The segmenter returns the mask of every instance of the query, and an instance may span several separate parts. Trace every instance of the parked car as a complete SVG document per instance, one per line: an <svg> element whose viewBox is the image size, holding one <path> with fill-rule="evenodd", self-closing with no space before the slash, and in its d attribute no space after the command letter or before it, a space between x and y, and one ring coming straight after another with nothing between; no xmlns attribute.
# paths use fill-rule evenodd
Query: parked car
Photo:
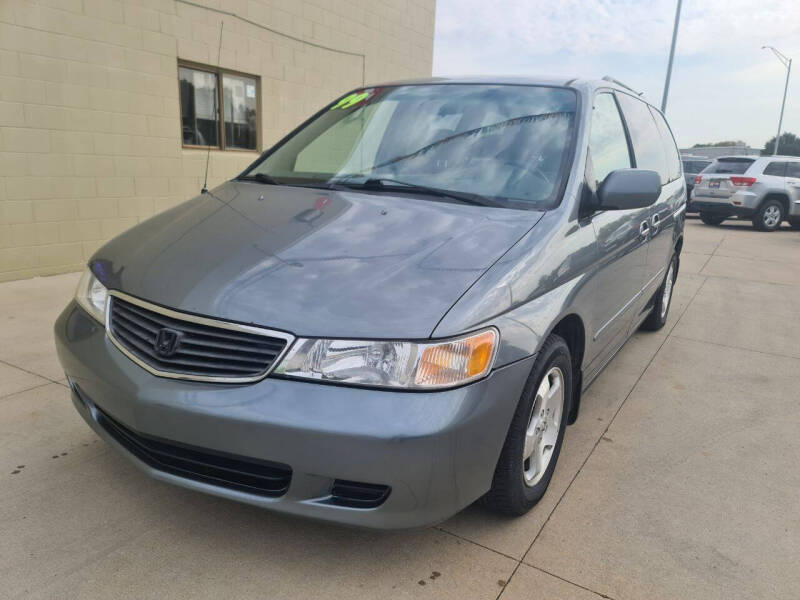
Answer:
<svg viewBox="0 0 800 600"><path fill-rule="evenodd" d="M717 159L695 178L695 185L691 195L692 206L699 211L701 220L708 225L717 225L732 217L751 219L754 227L762 231L775 231L785 219L796 229L800 229L800 157L784 156L726 156Z"/></svg>
<svg viewBox="0 0 800 600"><path fill-rule="evenodd" d="M712 163L713 159L700 156L686 155L682 155L682 166L687 190L687 194L691 194L696 176ZM686 213L697 212L692 205L691 200L687 204Z"/></svg>
<svg viewBox="0 0 800 600"><path fill-rule="evenodd" d="M333 101L269 150L238 177L136 226L102 246L91 259L75 296L55 323L57 348L77 410L98 435L153 477L185 487L287 513L376 528L402 528L439 522L479 499L502 514L522 515L543 496L553 474L567 426L577 418L583 392L636 329L659 330L666 322L682 246L686 195L678 151L663 114L626 88L606 80L481 78L420 80L359 89Z"/></svg>

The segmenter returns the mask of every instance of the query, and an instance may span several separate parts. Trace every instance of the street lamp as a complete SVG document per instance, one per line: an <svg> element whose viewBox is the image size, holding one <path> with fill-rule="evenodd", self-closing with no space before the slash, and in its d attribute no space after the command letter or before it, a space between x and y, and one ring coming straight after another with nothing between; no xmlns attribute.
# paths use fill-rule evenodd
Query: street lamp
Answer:
<svg viewBox="0 0 800 600"><path fill-rule="evenodd" d="M681 11L682 0L678 0L677 4L672 37L670 52L668 61L668 65L663 92L661 106L661 111L665 113L673 63L676 44Z"/></svg>
<svg viewBox="0 0 800 600"><path fill-rule="evenodd" d="M765 45L760 49L770 49L780 61L787 69L787 73L783 98L780 114L777 135L773 155L777 155L784 111L789 80L791 69L792 59L787 57L775 48L773 46Z"/></svg>

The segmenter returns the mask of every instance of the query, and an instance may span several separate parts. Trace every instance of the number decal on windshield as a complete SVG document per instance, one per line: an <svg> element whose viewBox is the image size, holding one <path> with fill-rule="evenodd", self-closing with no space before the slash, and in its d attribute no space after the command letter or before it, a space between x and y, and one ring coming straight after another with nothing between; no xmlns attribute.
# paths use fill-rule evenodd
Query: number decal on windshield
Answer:
<svg viewBox="0 0 800 600"><path fill-rule="evenodd" d="M333 106L332 106L330 110L343 109L348 109L366 100L372 95L372 91L355 92L348 95L343 98Z"/></svg>

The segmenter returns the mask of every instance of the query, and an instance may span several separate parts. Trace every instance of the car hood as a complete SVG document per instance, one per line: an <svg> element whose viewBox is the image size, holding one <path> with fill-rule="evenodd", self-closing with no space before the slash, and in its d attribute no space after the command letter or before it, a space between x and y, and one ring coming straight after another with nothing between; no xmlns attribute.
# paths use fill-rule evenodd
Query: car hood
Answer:
<svg viewBox="0 0 800 600"><path fill-rule="evenodd" d="M445 313L469 286L541 218L542 212L482 207L395 195L267 185L232 181L141 223L106 244L93 256L92 265L106 286L177 310L288 331L301 336L340 337L427 338Z"/></svg>

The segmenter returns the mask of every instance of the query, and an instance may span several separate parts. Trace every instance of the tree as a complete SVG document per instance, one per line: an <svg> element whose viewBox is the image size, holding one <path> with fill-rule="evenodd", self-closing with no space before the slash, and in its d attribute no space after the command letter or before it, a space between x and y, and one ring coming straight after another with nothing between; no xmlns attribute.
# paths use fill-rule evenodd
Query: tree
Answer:
<svg viewBox="0 0 800 600"><path fill-rule="evenodd" d="M779 155L800 156L800 138L794 134L789 132L783 132L780 137L780 143L778 147ZM775 135L766 142L764 149L760 152L764 155L772 155L775 148Z"/></svg>
<svg viewBox="0 0 800 600"><path fill-rule="evenodd" d="M726 140L721 142L711 143L699 143L694 145L693 148L708 147L722 147L739 146L743 147L747 146L746 142L739 140Z"/></svg>

